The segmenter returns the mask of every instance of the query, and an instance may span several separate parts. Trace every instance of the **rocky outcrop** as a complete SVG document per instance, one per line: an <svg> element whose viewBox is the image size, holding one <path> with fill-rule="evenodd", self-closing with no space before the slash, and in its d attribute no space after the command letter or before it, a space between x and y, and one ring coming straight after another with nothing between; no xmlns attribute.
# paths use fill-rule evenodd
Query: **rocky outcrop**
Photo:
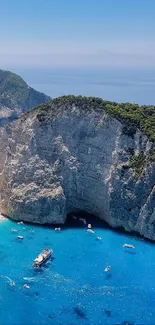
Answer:
<svg viewBox="0 0 155 325"><path fill-rule="evenodd" d="M20 115L34 107L39 105L39 104L47 102L51 100L51 98L42 93L39 92L28 86L24 80L19 76L14 73L8 71L0 70L0 126L4 125L11 122L15 119L17 119Z"/></svg>
<svg viewBox="0 0 155 325"><path fill-rule="evenodd" d="M0 134L0 202L1 210L12 218L39 223L64 223L68 213L74 211L85 211L95 215L104 220L113 227L122 227L128 231L135 231L148 238L155 239L155 163L151 162L137 168L137 162L142 152L144 157L148 156L152 145L151 141L138 129L130 134L126 131L124 123L108 114L106 110L96 103L94 108L89 106L89 101L86 100L85 105L81 107L80 103L71 103L61 99L53 101L30 112L11 124L1 129ZM134 169L133 158L137 160ZM143 159L140 158L140 164Z"/></svg>

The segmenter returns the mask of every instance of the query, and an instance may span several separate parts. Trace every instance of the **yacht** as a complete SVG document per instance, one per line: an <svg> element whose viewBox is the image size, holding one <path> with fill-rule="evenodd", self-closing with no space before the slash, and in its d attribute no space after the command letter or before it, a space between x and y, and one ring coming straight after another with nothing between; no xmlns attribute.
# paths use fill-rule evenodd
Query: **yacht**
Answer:
<svg viewBox="0 0 155 325"><path fill-rule="evenodd" d="M53 253L52 249L49 249L47 248L45 249L38 255L34 261L33 266L33 267L38 268L43 264L50 258Z"/></svg>

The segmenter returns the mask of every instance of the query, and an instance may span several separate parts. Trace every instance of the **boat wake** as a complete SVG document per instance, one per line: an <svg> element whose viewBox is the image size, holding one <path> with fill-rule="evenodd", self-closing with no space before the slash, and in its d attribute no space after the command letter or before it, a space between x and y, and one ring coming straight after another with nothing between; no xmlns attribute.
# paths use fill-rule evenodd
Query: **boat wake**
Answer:
<svg viewBox="0 0 155 325"><path fill-rule="evenodd" d="M8 276L2 275L1 276L1 277L7 279L9 282L10 286L15 286L15 282L10 278Z"/></svg>

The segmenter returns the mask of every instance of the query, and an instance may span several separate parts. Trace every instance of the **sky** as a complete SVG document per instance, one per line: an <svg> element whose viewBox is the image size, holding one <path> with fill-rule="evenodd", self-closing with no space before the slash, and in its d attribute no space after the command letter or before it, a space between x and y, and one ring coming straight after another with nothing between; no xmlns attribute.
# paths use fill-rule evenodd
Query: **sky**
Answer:
<svg viewBox="0 0 155 325"><path fill-rule="evenodd" d="M43 67L81 67L123 67L130 68L132 67L155 68L155 0L24 0L0 0L0 67L5 69L10 68L22 67L26 68Z"/></svg>

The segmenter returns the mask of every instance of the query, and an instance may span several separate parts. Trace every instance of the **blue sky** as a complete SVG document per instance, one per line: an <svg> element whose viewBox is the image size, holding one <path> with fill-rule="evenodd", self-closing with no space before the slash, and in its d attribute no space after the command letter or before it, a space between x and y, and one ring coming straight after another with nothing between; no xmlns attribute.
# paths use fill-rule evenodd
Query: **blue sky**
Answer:
<svg viewBox="0 0 155 325"><path fill-rule="evenodd" d="M0 53L0 67L4 68L23 67L91 67L138 67L155 67L155 0L47 0L0 0L0 38L1 42Z"/></svg>

